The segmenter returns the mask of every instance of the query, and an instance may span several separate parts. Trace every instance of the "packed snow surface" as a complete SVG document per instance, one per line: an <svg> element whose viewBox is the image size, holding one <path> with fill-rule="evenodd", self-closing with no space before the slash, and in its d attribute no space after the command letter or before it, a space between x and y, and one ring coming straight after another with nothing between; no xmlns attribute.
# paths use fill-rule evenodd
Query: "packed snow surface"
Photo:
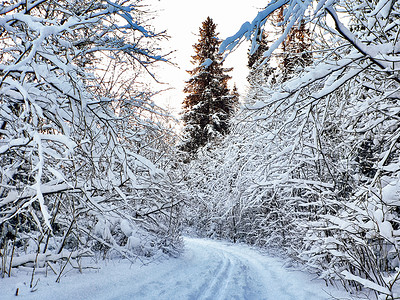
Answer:
<svg viewBox="0 0 400 300"><path fill-rule="evenodd" d="M298 271L291 270L284 267L284 261L274 257L266 256L247 246L202 239L185 238L185 251L181 257L143 266L122 261L114 261L103 264L101 269L95 272L86 270L83 274L71 272L62 277L60 283L55 283L55 275L44 277L42 273L36 292L30 292L29 285L30 275L21 271L15 272L11 278L0 279L0 299L110 299L258 299L281 300L320 300L343 296L343 292L325 286L324 281L314 280L311 275ZM15 291L19 287L19 296L15 298Z"/></svg>

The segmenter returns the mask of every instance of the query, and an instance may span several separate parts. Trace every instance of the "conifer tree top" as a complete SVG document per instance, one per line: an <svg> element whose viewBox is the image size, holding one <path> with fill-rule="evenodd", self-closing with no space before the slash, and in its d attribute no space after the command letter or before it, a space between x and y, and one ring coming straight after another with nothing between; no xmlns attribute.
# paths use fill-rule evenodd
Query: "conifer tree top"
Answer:
<svg viewBox="0 0 400 300"><path fill-rule="evenodd" d="M196 55L192 56L193 59L192 64L200 63L200 64L204 63L206 59L210 59L214 61L218 56L218 49L220 42L217 37L219 35L216 31L216 25L210 17L206 17L208 18L202 23L202 27L199 28L200 37L197 43L192 47L195 49Z"/></svg>
<svg viewBox="0 0 400 300"><path fill-rule="evenodd" d="M234 99L239 98L232 94L227 85L228 80L232 77L226 74L233 69L223 68L222 55L218 52L221 41L217 38L216 25L209 16L199 29L199 40L193 47L196 53L192 57L192 62L195 66L193 70L187 72L192 76L187 82L184 91L187 95L183 102L184 144L181 148L189 152L195 152L199 147L203 146L216 137L227 133L229 126L229 120L234 110Z"/></svg>

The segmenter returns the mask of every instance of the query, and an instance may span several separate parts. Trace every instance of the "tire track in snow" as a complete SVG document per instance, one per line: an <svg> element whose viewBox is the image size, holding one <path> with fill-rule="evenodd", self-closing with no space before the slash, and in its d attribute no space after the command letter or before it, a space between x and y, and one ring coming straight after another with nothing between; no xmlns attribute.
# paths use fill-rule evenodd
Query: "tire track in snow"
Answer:
<svg viewBox="0 0 400 300"><path fill-rule="evenodd" d="M222 299L222 294L228 285L232 272L232 266L231 262L223 252L223 255L219 255L221 260L221 264L219 268L217 268L215 274L211 274L210 278L210 282L206 282L199 291L199 295L198 300L207 300Z"/></svg>
<svg viewBox="0 0 400 300"><path fill-rule="evenodd" d="M194 297L189 299L213 300L234 299L269 299L264 295L265 287L257 282L258 274L251 274L252 270L241 257L234 255L228 251L214 246L219 244L220 242L196 239L186 239L189 249L195 249L197 250L202 248L208 253L209 257L217 257L221 260L223 265L219 271L214 274L210 274L212 278L209 283L204 284L197 293L198 297Z"/></svg>
<svg viewBox="0 0 400 300"><path fill-rule="evenodd" d="M332 288L327 288L322 281L317 282L313 282L311 275L301 272L287 269L283 267L284 262L276 258L266 256L247 246L225 243L211 240L187 238L185 241L188 246L188 251L199 251L202 247L209 257L218 257L223 262L229 261L229 268L224 264L220 271L214 274L214 278L210 282L208 287L202 286L197 294L202 296L188 299L242 299L273 300L277 299L282 300L315 300L332 299L324 290L327 290L334 295L336 291ZM208 264L213 260L209 259Z"/></svg>

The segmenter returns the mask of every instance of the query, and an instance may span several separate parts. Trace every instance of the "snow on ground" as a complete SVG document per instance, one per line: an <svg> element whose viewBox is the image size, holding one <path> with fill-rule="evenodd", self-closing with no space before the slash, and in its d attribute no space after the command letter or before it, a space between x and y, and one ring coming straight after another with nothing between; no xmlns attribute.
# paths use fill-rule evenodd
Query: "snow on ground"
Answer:
<svg viewBox="0 0 400 300"><path fill-rule="evenodd" d="M30 292L28 288L30 280L30 275L21 271L15 271L11 278L0 279L0 299L94 299L98 300L110 299L237 299L300 300L315 300L332 299L330 294L339 297L346 297L345 293L326 286L323 281L313 280L312 276L302 272L290 270L283 267L284 262L277 258L266 256L247 246L202 239L185 238L186 249L181 257L143 266L123 261L104 263L100 271L90 271L86 270L83 274L70 272L61 278L61 283L55 283L56 276L41 277L35 292ZM15 298L15 290L19 288L19 296Z"/></svg>

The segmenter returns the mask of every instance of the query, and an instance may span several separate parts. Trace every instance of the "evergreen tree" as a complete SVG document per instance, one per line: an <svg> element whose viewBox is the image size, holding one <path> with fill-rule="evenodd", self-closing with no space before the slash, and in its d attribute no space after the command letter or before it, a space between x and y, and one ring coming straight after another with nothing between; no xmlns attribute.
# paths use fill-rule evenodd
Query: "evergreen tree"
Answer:
<svg viewBox="0 0 400 300"><path fill-rule="evenodd" d="M202 24L200 31L200 37L198 41L194 46L195 52L192 63L197 66L192 70L187 72L192 76L187 82L184 92L188 94L183 103L184 140L181 149L188 152L194 152L200 147L219 136L228 133L229 129L229 121L234 112L238 97L231 93L227 85L228 80L232 77L226 74L233 69L223 68L222 57L218 52L221 41L217 38L216 25L209 16Z"/></svg>
<svg viewBox="0 0 400 300"><path fill-rule="evenodd" d="M311 51L312 49L312 34L303 21L298 26L291 29L285 40L281 45L278 54L272 55L266 63L264 55L269 49L268 40L269 36L279 36L283 34L283 29L279 26L273 31L268 34L263 30L259 29L255 35L257 46L255 51L250 50L248 57L248 66L250 70L247 79L250 85L251 89L247 99L250 103L256 101L260 95L264 94L264 87L271 88L277 84L281 84L291 79L296 74L307 66L311 65L313 58ZM284 11L282 6L282 8L274 12L272 16L272 25L284 24L285 20L283 15ZM271 62L275 63L278 67L273 67Z"/></svg>
<svg viewBox="0 0 400 300"><path fill-rule="evenodd" d="M240 95L236 85L235 83L231 92L231 102L232 108L235 112L237 110L239 105L239 101Z"/></svg>
<svg viewBox="0 0 400 300"><path fill-rule="evenodd" d="M306 66L311 65L313 59L311 51L312 49L312 43L311 34L310 30L306 27L304 21L298 26L293 28L292 29L286 40L283 44L283 54L282 63L280 67L282 74L282 82L286 81L292 78L298 69L303 70Z"/></svg>
<svg viewBox="0 0 400 300"><path fill-rule="evenodd" d="M259 30L257 34L257 47L254 52L255 53L251 53L251 51L249 51L248 56L248 66L252 72L254 70L262 63L263 58L263 54L269 49L268 44L267 37L269 36L263 31Z"/></svg>
<svg viewBox="0 0 400 300"><path fill-rule="evenodd" d="M276 84L276 76L274 75L276 68L271 66L270 62L264 63L265 58L263 54L269 49L268 44L268 35L263 31L259 30L259 32L257 35L257 47L255 51L249 50L248 57L248 61L249 75L247 76L247 80L251 88L248 95L247 99L247 103L251 104L257 101L260 95L264 94L263 86L267 85L270 86Z"/></svg>

